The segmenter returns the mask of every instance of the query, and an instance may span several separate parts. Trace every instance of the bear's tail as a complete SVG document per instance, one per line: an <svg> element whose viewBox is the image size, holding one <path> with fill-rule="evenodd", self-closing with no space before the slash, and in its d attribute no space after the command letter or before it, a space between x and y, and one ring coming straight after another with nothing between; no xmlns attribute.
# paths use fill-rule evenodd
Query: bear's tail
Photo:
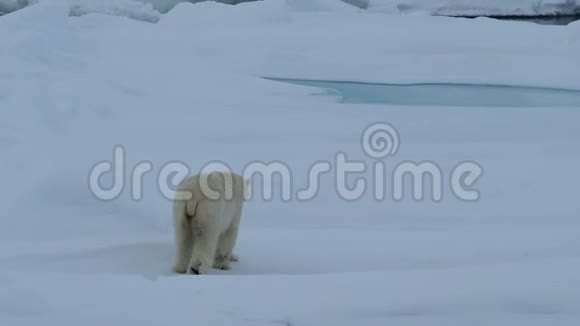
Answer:
<svg viewBox="0 0 580 326"><path fill-rule="evenodd" d="M174 221L177 223L190 219L194 216L196 207L197 206L197 202L190 202L193 200L174 199L173 209ZM188 205L190 205L193 204L193 209L190 213L188 210Z"/></svg>

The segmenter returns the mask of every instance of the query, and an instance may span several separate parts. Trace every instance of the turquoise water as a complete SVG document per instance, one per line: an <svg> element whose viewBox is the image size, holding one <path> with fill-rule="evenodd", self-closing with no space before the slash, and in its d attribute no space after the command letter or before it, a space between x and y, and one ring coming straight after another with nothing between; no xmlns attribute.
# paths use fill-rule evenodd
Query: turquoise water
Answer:
<svg viewBox="0 0 580 326"><path fill-rule="evenodd" d="M266 79L293 84L316 87L325 90L325 94L339 96L343 103L383 104L421 106L447 106L510 107L580 106L580 91L544 88L491 85L447 84L389 84L315 80L268 78Z"/></svg>
<svg viewBox="0 0 580 326"><path fill-rule="evenodd" d="M567 25L580 19L580 15L565 15L563 16L556 16L534 17L514 17L516 16L508 17L495 17L496 19L513 21L528 22L540 24L545 25Z"/></svg>

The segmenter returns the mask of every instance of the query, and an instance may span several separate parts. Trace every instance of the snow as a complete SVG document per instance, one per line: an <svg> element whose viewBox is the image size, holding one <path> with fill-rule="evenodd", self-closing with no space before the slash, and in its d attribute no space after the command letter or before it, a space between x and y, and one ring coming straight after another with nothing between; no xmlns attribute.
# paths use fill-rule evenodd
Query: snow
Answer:
<svg viewBox="0 0 580 326"><path fill-rule="evenodd" d="M157 22L160 18L160 14L151 4L143 3L139 1L125 0L102 0L98 1L76 0L70 0L70 15L77 16L93 13L97 13L118 16L124 16L133 19L151 22Z"/></svg>
<svg viewBox="0 0 580 326"><path fill-rule="evenodd" d="M204 325L467 325L509 324L514 325L577 324L580 320L580 248L578 210L580 112L577 107L473 107L342 104L321 89L293 85L260 78L265 77L393 83L471 83L580 89L579 69L580 25L544 26L487 19L459 19L419 16L390 16L336 5L310 7L279 0L261 1L231 6L215 3L179 4L153 24L116 15L90 14L71 17L69 2L52 0L39 3L0 18L0 181L0 325L75 325L193 323ZM405 160L437 162L445 173L443 201L414 201L408 192L404 201L375 200L370 192L354 202L338 198L333 176L323 174L316 197L307 201L283 201L278 190L270 202L256 197L247 202L237 252L241 260L229 271L214 271L208 276L183 276L170 273L173 251L171 202L160 194L156 177L166 162L185 161L194 173L209 161L221 160L238 172L251 161L282 161L291 167L295 190L306 186L310 166L319 160L333 161L336 152L345 152L350 160L376 161L364 155L360 142L364 129L375 121L392 123L400 135L399 152L386 160L387 171ZM116 200L103 202L90 193L87 178L93 165L111 158L117 144L126 149L126 181L137 162L148 161L155 167L143 179L143 199L132 200L130 183ZM461 201L450 192L448 181L451 168L463 160L477 161L485 170L476 186L482 196L477 202Z"/></svg>
<svg viewBox="0 0 580 326"><path fill-rule="evenodd" d="M180 3L196 3L205 2L208 0L192 0L188 1L178 0L65 0L69 7L69 15L74 16L80 16L93 13L127 17L132 19L154 23L158 22L162 14L168 12ZM346 11L352 11L356 8L344 2L333 0L288 0L286 4L292 9L296 11L335 11L339 10ZM53 1L51 0L0 0L0 14L10 13L35 4L39 1ZM227 4L235 4L262 0L217 0L217 2Z"/></svg>

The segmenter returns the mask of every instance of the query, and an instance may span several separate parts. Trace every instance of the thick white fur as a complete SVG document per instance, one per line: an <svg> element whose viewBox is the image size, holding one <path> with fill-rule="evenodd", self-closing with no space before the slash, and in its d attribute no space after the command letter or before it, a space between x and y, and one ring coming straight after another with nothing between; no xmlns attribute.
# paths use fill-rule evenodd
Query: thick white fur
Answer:
<svg viewBox="0 0 580 326"><path fill-rule="evenodd" d="M205 175L210 190L219 194L219 199L209 196L207 191L202 191L201 175L192 176L183 180L179 185L177 191L182 193L187 192L191 193L191 198L187 200L176 198L174 202L173 213L175 234L176 254L173 271L177 273L207 274L211 267L225 270L230 269L230 261L237 261L237 257L233 253L233 249L236 243L245 195L249 189L250 182L239 175L229 172L213 172ZM229 193L225 190L231 186Z"/></svg>

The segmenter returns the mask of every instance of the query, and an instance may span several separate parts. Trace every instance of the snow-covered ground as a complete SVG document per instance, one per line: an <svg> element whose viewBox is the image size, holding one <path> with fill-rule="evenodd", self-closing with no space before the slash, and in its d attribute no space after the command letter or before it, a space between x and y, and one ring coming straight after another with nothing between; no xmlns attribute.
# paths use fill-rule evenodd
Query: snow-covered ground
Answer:
<svg viewBox="0 0 580 326"><path fill-rule="evenodd" d="M205 325L491 325L576 325L580 320L580 203L578 199L580 179L580 112L579 107L485 108L388 106L338 103L336 97L320 96L321 90L262 79L268 77L396 83L433 82L476 83L580 89L580 24L545 26L491 20L412 16L389 17L342 6L307 7L314 4L273 0L230 6L215 3L181 4L153 24L120 16L93 14L70 17L68 2L52 0L0 17L0 181L0 325L164 325L169 323ZM387 169L406 160L437 162L445 176L442 202L414 201L409 192L403 201L375 200L370 192L356 202L340 199L331 175L321 175L319 192L311 201L283 201L276 190L271 202L254 197L246 205L237 252L241 259L230 271L215 271L207 276L174 275L170 271L173 254L171 202L160 194L156 176L166 162L183 161L195 172L209 161L222 160L238 172L251 161L284 161L291 169L296 190L307 185L309 166L320 160L333 160L336 153L345 152L350 160L375 161L364 154L360 141L366 126L385 121L396 127L401 139L398 153L386 160ZM89 191L88 173L96 163L110 159L117 144L125 148L127 185L119 198L102 202ZM485 171L476 184L481 196L477 202L460 201L449 189L449 173L458 161L476 161ZM142 200L131 200L130 169L143 160L155 167L144 178Z"/></svg>

